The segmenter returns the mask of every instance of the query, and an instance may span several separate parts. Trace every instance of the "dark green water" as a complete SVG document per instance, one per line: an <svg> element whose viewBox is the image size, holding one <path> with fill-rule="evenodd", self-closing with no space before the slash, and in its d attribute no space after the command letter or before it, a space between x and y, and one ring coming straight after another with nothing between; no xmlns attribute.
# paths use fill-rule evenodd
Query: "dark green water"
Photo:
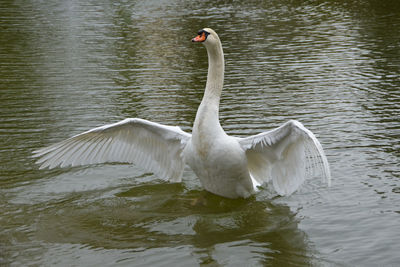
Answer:
<svg viewBox="0 0 400 267"><path fill-rule="evenodd" d="M0 5L0 265L23 266L264 266L396 266L400 261L400 5L397 1L202 1L15 1L3 0ZM225 84L221 106L221 123L229 134L240 136L252 135L275 127L290 119L298 119L318 136L326 151L333 177L331 188L327 188L318 179L310 180L291 197L276 197L266 189L248 200L229 200L205 193L193 173L187 168L181 184L169 184L135 166L114 164L39 171L30 156L32 151L94 127L129 117L138 117L170 125L178 125L189 133L205 86L207 62L206 50L200 45L194 45L189 41L203 27L215 28L222 40L226 62Z"/></svg>

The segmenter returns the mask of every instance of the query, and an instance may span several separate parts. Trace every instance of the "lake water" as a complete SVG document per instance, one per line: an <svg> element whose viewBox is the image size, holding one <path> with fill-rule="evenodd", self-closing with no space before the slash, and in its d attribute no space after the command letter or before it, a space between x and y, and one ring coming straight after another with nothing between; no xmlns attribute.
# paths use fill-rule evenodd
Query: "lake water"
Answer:
<svg viewBox="0 0 400 267"><path fill-rule="evenodd" d="M265 266L398 266L400 258L400 1L216 1L104 1L19 1L3 0L0 6L0 265L9 266ZM169 125L178 125L189 133L204 90L207 70L206 48L189 42L203 26L214 28L222 39L226 63L225 82L221 106L221 124L230 135L247 136L277 127L289 119L297 119L316 134L324 147L331 166L332 185L329 189L318 178L310 179L291 197L278 197L266 189L247 200L228 200L205 192L190 169L185 170L182 184L169 184L136 166L116 164L39 171L31 156L32 151L97 126L118 121L128 117L138 117ZM198 198L206 199L200 205L195 203Z"/></svg>

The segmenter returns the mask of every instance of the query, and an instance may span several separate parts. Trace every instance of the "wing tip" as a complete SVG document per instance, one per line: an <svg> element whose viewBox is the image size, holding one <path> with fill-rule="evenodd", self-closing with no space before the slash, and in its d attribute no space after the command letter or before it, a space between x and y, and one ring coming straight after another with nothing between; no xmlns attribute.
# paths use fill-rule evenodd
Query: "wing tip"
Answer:
<svg viewBox="0 0 400 267"><path fill-rule="evenodd" d="M332 182L331 181L331 174L329 165L327 160L325 156L326 166L324 163L324 169L325 177L324 177L326 182L329 188L330 187L331 187Z"/></svg>
<svg viewBox="0 0 400 267"><path fill-rule="evenodd" d="M34 150L30 153L32 153L31 156L33 158L37 158L42 156L47 153L48 147L44 147L46 148L42 148Z"/></svg>

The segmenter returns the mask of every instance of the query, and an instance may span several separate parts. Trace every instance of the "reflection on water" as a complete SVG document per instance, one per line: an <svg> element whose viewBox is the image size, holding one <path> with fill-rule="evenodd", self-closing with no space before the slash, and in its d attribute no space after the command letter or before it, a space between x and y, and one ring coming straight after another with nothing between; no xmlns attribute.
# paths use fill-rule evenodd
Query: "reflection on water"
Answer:
<svg viewBox="0 0 400 267"><path fill-rule="evenodd" d="M187 257L186 253L172 258L164 258L160 253L159 247L177 247L182 250L191 250L196 256L198 263L211 263L234 264L238 262L256 263L260 262L283 263L309 263L308 250L304 233L297 228L297 220L288 207L254 200L227 200L201 191L186 191L182 185L170 184L142 184L107 199L88 199L78 205L74 199L62 204L62 209L56 213L43 212L38 223L37 238L47 243L66 244L85 244L92 249L100 251L114 249L142 252L137 255L121 253L114 261L128 261L135 264L145 253L148 263L155 261L169 265L182 265L182 258Z"/></svg>
<svg viewBox="0 0 400 267"><path fill-rule="evenodd" d="M255 265L394 264L399 262L398 218L400 211L399 119L400 51L397 33L400 27L400 9L398 1L300 1L200 2L166 1L67 1L51 3L32 1L3 1L0 8L0 123L0 264L79 265L110 264L133 265ZM30 157L32 151L93 127L128 117L139 117L171 125L178 125L189 132L204 90L207 68L207 57L204 47L191 45L190 38L205 25L214 28L222 39L226 60L225 88L222 97L220 118L224 128L230 134L244 136L273 128L290 119L298 119L319 136L331 164L334 185L328 190L318 180L308 181L300 191L290 197L275 198L265 189L249 200L226 200L204 192L193 173L186 169L183 184L167 184L133 166L115 164L39 172Z"/></svg>

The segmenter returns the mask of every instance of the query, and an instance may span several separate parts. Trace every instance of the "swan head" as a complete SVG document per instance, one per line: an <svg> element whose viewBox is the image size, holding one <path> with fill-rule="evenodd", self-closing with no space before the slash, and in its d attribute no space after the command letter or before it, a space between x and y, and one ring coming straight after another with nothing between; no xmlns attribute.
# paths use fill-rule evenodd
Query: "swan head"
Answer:
<svg viewBox="0 0 400 267"><path fill-rule="evenodd" d="M202 43L206 46L213 44L220 43L220 40L216 32L213 30L209 28L204 28L198 32L198 34L194 39L193 37L192 42L198 42Z"/></svg>

